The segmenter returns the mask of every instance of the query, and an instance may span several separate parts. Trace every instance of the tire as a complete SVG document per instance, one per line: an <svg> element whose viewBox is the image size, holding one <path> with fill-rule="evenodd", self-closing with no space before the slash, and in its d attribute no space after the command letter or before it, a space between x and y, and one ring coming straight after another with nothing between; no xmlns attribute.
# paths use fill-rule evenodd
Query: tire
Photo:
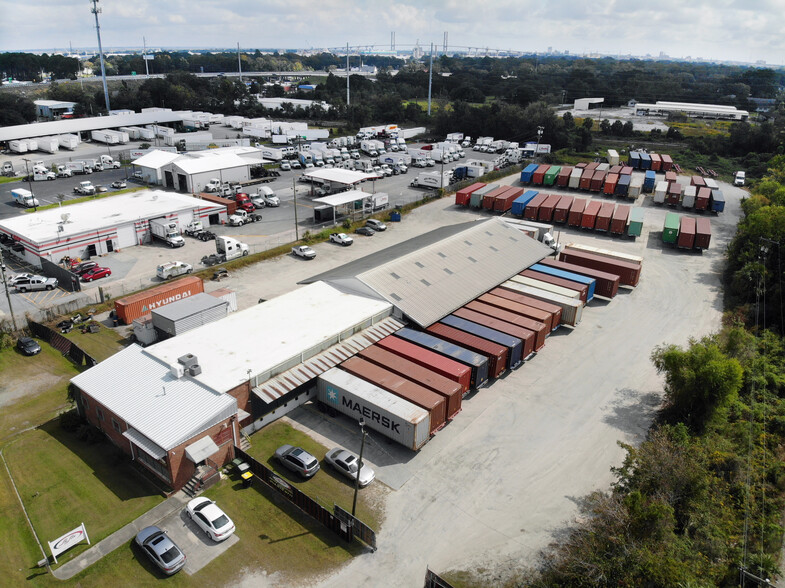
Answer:
<svg viewBox="0 0 785 588"><path fill-rule="evenodd" d="M53 286L49 285L47 285L46 288L46 290L51 291L49 290L53 290Z"/></svg>
<svg viewBox="0 0 785 588"><path fill-rule="evenodd" d="M250 253L247 250L242 252L244 253L241 255L246 256Z"/></svg>
<svg viewBox="0 0 785 588"><path fill-rule="evenodd" d="M190 274L191 274L193 270L191 269L190 269L185 273Z"/></svg>
<svg viewBox="0 0 785 588"><path fill-rule="evenodd" d="M18 288L21 293L24 293L28 290L24 287L20 287Z"/></svg>

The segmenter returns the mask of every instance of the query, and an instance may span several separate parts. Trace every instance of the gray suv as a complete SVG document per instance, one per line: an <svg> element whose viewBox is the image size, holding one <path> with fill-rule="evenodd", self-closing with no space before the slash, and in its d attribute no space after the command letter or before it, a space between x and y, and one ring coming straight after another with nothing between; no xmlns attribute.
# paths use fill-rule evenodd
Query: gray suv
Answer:
<svg viewBox="0 0 785 588"><path fill-rule="evenodd" d="M275 453L275 457L282 465L291 470L298 473L305 478L311 478L320 468L318 460L313 456L301 448L292 446L287 444L278 448Z"/></svg>
<svg viewBox="0 0 785 588"><path fill-rule="evenodd" d="M41 290L52 290L58 286L58 279L37 275L34 276L24 277L15 280L14 286L18 291L23 292Z"/></svg>

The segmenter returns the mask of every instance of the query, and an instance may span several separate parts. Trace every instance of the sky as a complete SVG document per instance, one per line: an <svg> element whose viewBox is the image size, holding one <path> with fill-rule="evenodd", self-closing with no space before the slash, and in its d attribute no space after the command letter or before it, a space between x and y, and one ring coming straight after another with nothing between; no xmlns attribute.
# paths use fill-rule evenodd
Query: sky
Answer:
<svg viewBox="0 0 785 588"><path fill-rule="evenodd" d="M393 30L397 49L411 49L417 41L425 49L433 42L440 49L447 31L448 47L514 50L527 52L566 51L579 54L666 55L671 57L785 64L785 36L781 32L780 18L785 12L785 0L658 0L654 2L608 0L593 2L583 0L130 0L100 0L100 19L103 49L141 47L145 36L148 47L230 48L240 43L241 48L323 48L372 45L389 50ZM0 51L53 51L66 49L98 46L91 0L29 0L25 2L0 1Z"/></svg>

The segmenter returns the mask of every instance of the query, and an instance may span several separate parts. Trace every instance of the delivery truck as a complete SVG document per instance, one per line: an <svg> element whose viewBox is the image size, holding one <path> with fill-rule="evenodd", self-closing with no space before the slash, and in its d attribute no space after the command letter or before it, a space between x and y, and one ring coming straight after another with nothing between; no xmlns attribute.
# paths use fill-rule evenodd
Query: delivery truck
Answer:
<svg viewBox="0 0 785 588"><path fill-rule="evenodd" d="M185 241L180 234L178 221L175 219L167 219L164 217L149 220L150 231L153 237L162 241L172 248L185 246Z"/></svg>

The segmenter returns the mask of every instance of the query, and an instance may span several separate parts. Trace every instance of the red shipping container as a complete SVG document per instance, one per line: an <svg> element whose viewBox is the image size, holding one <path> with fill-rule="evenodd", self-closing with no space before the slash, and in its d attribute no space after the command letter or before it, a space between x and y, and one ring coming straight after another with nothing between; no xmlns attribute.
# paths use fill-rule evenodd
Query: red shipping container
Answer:
<svg viewBox="0 0 785 588"><path fill-rule="evenodd" d="M453 314L458 317L499 331L521 339L523 343L523 351L522 356L524 359L533 353L535 344L536 334L529 330L486 314L481 313L464 307L456 310Z"/></svg>
<svg viewBox="0 0 785 588"><path fill-rule="evenodd" d="M667 187L666 196L666 204L670 206L675 206L679 204L681 200L682 191L683 191L681 184L677 182L668 183Z"/></svg>
<svg viewBox="0 0 785 588"><path fill-rule="evenodd" d="M497 378L506 369L507 361L508 349L505 347L474 335L440 323L436 323L427 328L426 331L437 337L473 351L482 355L488 358L489 378Z"/></svg>
<svg viewBox="0 0 785 588"><path fill-rule="evenodd" d="M640 278L641 266L633 263L616 260L586 252L570 249L561 251L559 259L566 262L618 275L620 278L620 284L631 286L636 286Z"/></svg>
<svg viewBox="0 0 785 588"><path fill-rule="evenodd" d="M536 185L542 185L544 181L544 176L546 172L550 169L551 165L540 165L534 172L532 178L532 182Z"/></svg>
<svg viewBox="0 0 785 588"><path fill-rule="evenodd" d="M470 201L470 197L472 193L486 185L485 183L478 182L460 190L456 192L455 204L462 206L468 206Z"/></svg>
<svg viewBox="0 0 785 588"><path fill-rule="evenodd" d="M651 165L651 169L654 171L660 171L661 169L662 160L660 155L655 153L650 153Z"/></svg>
<svg viewBox="0 0 785 588"><path fill-rule="evenodd" d="M596 279L595 291L595 295L607 298L612 298L616 296L620 282L620 278L618 274L593 269L562 261L558 261L550 258L545 258L538 263L589 277Z"/></svg>
<svg viewBox="0 0 785 588"><path fill-rule="evenodd" d="M569 178L574 168L570 166L563 166L557 176L556 185L562 187L567 187L569 182Z"/></svg>
<svg viewBox="0 0 785 588"><path fill-rule="evenodd" d="M586 164L585 169L590 170L594 170L601 164L598 162L588 162L590 163Z"/></svg>
<svg viewBox="0 0 785 588"><path fill-rule="evenodd" d="M691 176L691 185L695 186L699 188L701 187L705 187L705 181L703 177L695 175L696 176Z"/></svg>
<svg viewBox="0 0 785 588"><path fill-rule="evenodd" d="M436 393L373 363L359 357L353 357L340 364L340 368L387 391L424 409L430 413L430 430L432 434L446 423L446 415L447 411L445 399Z"/></svg>
<svg viewBox="0 0 785 588"><path fill-rule="evenodd" d="M501 186L491 191L483 196L481 205L483 209L493 210L494 201L497 196L502 194L508 190L511 187L506 185L505 186Z"/></svg>
<svg viewBox="0 0 785 588"><path fill-rule="evenodd" d="M574 200L574 196L564 195L560 199L554 208L552 221L555 223L563 223L567 222L570 210Z"/></svg>
<svg viewBox="0 0 785 588"><path fill-rule="evenodd" d="M508 290L500 287L496 287L485 295L487 295L499 297L514 301L533 310L543 311L539 318L535 313L528 317L543 323L549 331L553 330L561 324L561 320L562 308L556 305L523 294L519 292Z"/></svg>
<svg viewBox="0 0 785 588"><path fill-rule="evenodd" d="M199 193L198 198L217 204L225 206L227 209L227 215L231 215L235 213L237 208L237 203L233 200L227 199L222 197L215 194L207 193Z"/></svg>
<svg viewBox="0 0 785 588"><path fill-rule="evenodd" d="M618 205L614 213L611 221L610 232L614 234L623 235L626 230L631 208L629 205Z"/></svg>
<svg viewBox="0 0 785 588"><path fill-rule="evenodd" d="M702 187L698 189L698 190L695 202L695 211L702 211L707 209L711 195L711 190L707 187Z"/></svg>
<svg viewBox="0 0 785 588"><path fill-rule="evenodd" d="M497 197L494 202L494 211L505 212L511 210L513 201L524 193L524 189L519 187L509 187L507 191L500 196Z"/></svg>
<svg viewBox="0 0 785 588"><path fill-rule="evenodd" d="M605 180L603 190L604 194L609 195L614 195L618 181L619 177L618 173L609 173Z"/></svg>
<svg viewBox="0 0 785 588"><path fill-rule="evenodd" d="M585 199L575 198L570 208L568 216L568 226L580 227L583 213L585 209L587 202Z"/></svg>
<svg viewBox="0 0 785 588"><path fill-rule="evenodd" d="M600 192L603 186L607 172L602 170L595 170L591 179L590 190L593 191Z"/></svg>
<svg viewBox="0 0 785 588"><path fill-rule="evenodd" d="M527 219L536 221L538 217L539 208L541 204L545 201L548 195L543 193L538 193L526 206L524 210L524 218Z"/></svg>
<svg viewBox="0 0 785 588"><path fill-rule="evenodd" d="M459 384L463 395L469 391L471 383L471 368L468 366L413 343L394 336L389 336L378 341L376 345L399 356L409 360Z"/></svg>
<svg viewBox="0 0 785 588"><path fill-rule="evenodd" d="M585 304L587 303L589 285L583 284L559 277L529 269L521 271L519 275L527 277L575 291L579 292L581 301Z"/></svg>
<svg viewBox="0 0 785 588"><path fill-rule="evenodd" d="M579 189L584 190L589 190L591 187L591 181L594 174L594 168L589 168L587 167L582 174L580 180L579 185Z"/></svg>
<svg viewBox="0 0 785 588"><path fill-rule="evenodd" d="M196 294L204 292L203 280L199 277L189 276L116 300L114 301L116 315L124 324L129 325L136 319L148 314L153 310Z"/></svg>
<svg viewBox="0 0 785 588"><path fill-rule="evenodd" d="M581 218L581 228L594 229L595 224L598 212L599 212L602 204L598 201L589 201L586 206Z"/></svg>
<svg viewBox="0 0 785 588"><path fill-rule="evenodd" d="M677 182L678 177L675 171L667 171L665 174L665 181L669 183Z"/></svg>
<svg viewBox="0 0 785 588"><path fill-rule="evenodd" d="M556 204L561 200L561 196L557 194L552 194L547 196L547 197L540 206L538 212L538 220L542 222L551 222Z"/></svg>
<svg viewBox="0 0 785 588"><path fill-rule="evenodd" d="M696 219L696 230L694 247L697 249L708 249L710 244L711 236L711 225L709 219L701 217Z"/></svg>
<svg viewBox="0 0 785 588"><path fill-rule="evenodd" d="M673 165L673 161L670 155L665 154L661 154L661 158L662 162L661 167L662 171L668 171L672 169Z"/></svg>
<svg viewBox="0 0 785 588"><path fill-rule="evenodd" d="M413 381L443 397L447 404L447 420L452 419L461 409L463 392L461 386L457 383L409 360L395 354L376 345L374 345L359 352L358 356L398 375Z"/></svg>
<svg viewBox="0 0 785 588"><path fill-rule="evenodd" d="M622 165L615 165L609 168L608 173L610 174L620 174L622 169L623 169Z"/></svg>
<svg viewBox="0 0 785 588"><path fill-rule="evenodd" d="M465 308L491 316L531 331L535 334L534 349L539 350L544 346L546 337L550 330L546 323L532 318L535 314L541 314L536 309L505 298L489 294L485 294L478 299L467 304Z"/></svg>
<svg viewBox="0 0 785 588"><path fill-rule="evenodd" d="M630 166L623 166L620 172L620 175L632 175L634 169Z"/></svg>
<svg viewBox="0 0 785 588"><path fill-rule="evenodd" d="M696 223L694 218L686 216L682 216L680 219L679 234L677 240L677 246L680 248L692 249L695 243L696 227Z"/></svg>
<svg viewBox="0 0 785 588"><path fill-rule="evenodd" d="M610 224L615 208L615 204L610 202L604 202L601 206L596 218L594 230L607 232L609 230Z"/></svg>

